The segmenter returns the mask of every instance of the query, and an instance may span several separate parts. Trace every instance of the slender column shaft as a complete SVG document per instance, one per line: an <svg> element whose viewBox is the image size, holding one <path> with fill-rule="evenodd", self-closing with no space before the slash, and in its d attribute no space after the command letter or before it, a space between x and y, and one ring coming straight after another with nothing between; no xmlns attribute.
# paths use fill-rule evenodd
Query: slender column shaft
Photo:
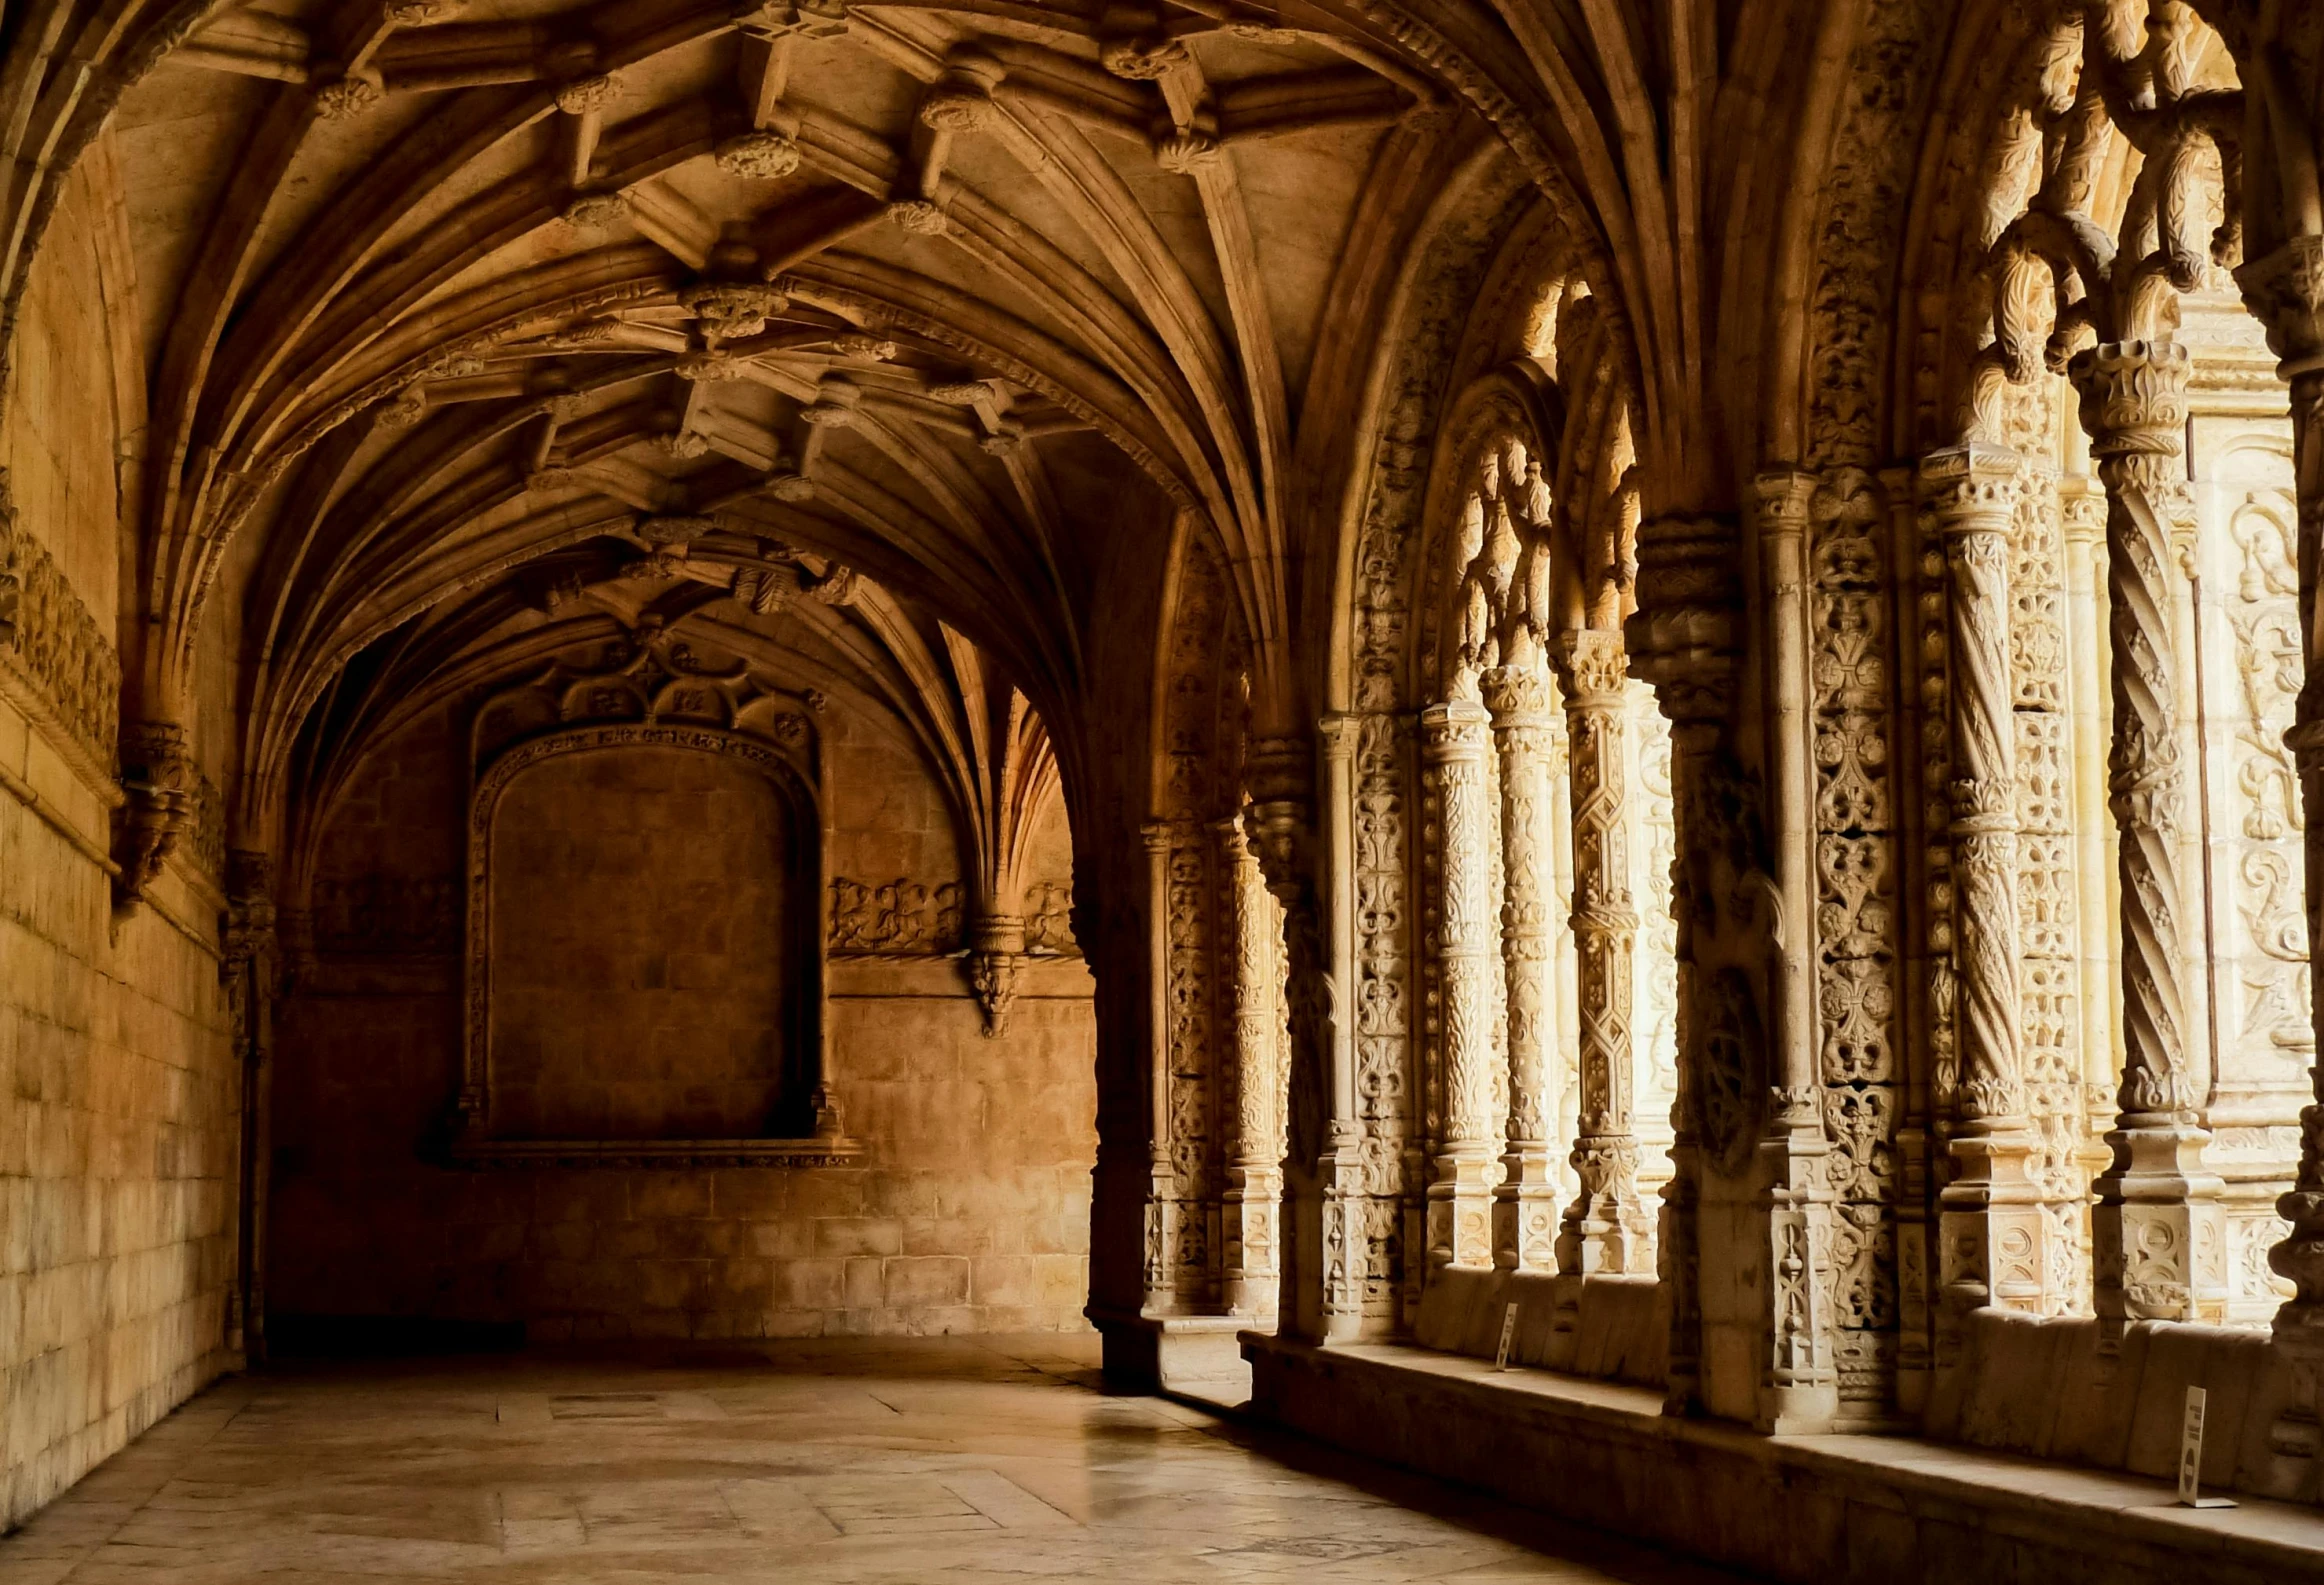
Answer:
<svg viewBox="0 0 2324 1585"><path fill-rule="evenodd" d="M1440 953L1444 1011L1444 1129L1428 1208L1431 1265L1489 1266L1491 1262L1492 1167L1496 1132L1491 1115L1494 987L1489 958L1494 942L1487 845L1491 823L1483 761L1488 748L1485 711L1474 703L1453 702L1423 712L1426 756L1437 782L1442 853Z"/></svg>
<svg viewBox="0 0 2324 1585"><path fill-rule="evenodd" d="M1149 993L1149 1186L1145 1212L1144 1301L1147 1311L1161 1314L1174 1306L1178 1203L1170 1137L1169 872L1171 833L1166 822L1149 822L1142 831L1148 869Z"/></svg>
<svg viewBox="0 0 2324 1585"><path fill-rule="evenodd" d="M1579 1117L1571 1157L1580 1189L1565 1213L1557 1250L1561 1270L1584 1273L1642 1273L1653 1269L1651 1225L1637 1187L1640 1153L1633 1112L1632 986L1634 945L1638 922L1630 891L1626 815L1624 687L1627 660L1618 634L1584 629L1568 635L1564 651L1572 806L1572 929L1575 940L1580 1092Z"/></svg>
<svg viewBox="0 0 2324 1585"><path fill-rule="evenodd" d="M1276 984L1275 907L1238 821L1230 818L1215 825L1229 911L1232 1027L1232 1132L1228 1142L1223 1195L1222 1300L1231 1314L1272 1317L1277 1303L1276 1215L1282 1180L1280 1154L1279 988Z"/></svg>
<svg viewBox="0 0 2324 1585"><path fill-rule="evenodd" d="M2303 642L2303 682L2287 742L2296 753L2304 818L2304 867L2310 951L2324 945L2324 599L2319 598L2324 579L2324 237L2297 238L2237 272L2247 302L2264 325L2291 390L2298 525L2298 610ZM2324 1055L2312 1070L2314 1101L2302 1111L2301 1155L2294 1187L2277 1202L2292 1231L2270 1253L2271 1268L2295 1285L2273 1322L2275 1344L2293 1363L2297 1401L2271 1431L2276 1448L2316 1458L2324 1446L2324 1216ZM2315 1029L2324 1036L2324 978L2310 971L2311 1014Z"/></svg>
<svg viewBox="0 0 2324 1585"><path fill-rule="evenodd" d="M2191 507L2181 454L2190 358L2184 347L2164 342L2107 344L2078 354L2071 367L2099 476L2107 489L2109 628L2114 727L2109 766L2110 805L2119 835L2124 1069L2110 1167L2095 1184L2095 1305L2109 1345L2133 1319L2217 1320L2223 1314L2226 1278L2219 1183L2201 1165L2207 1135L2198 1122L2185 972L2191 938L2179 877L2180 837L2188 816L2188 778L2178 749L2179 663L2173 639L2172 528Z"/></svg>
<svg viewBox="0 0 2324 1585"><path fill-rule="evenodd" d="M1354 823L1354 757L1358 733L1354 716L1328 715L1318 726L1322 874L1317 887L1323 905L1319 946L1325 978L1321 1005L1328 1070L1328 1113L1318 1165L1325 1288L1322 1301L1323 1331L1326 1340L1351 1340L1360 1334L1372 1257L1368 1210L1371 1190L1363 1156L1365 1129L1356 1107L1355 1060L1356 925Z"/></svg>
<svg viewBox="0 0 2324 1585"><path fill-rule="evenodd" d="M2094 751L2104 732L2106 679L2102 645L2095 624L2103 618L2102 589L2106 509L2103 488L2079 475L2061 482L2061 505L2066 549L2069 683L2073 719L2071 767L2079 954L2080 1031L2086 1136L2082 1159L2086 1179L2096 1179L2112 1156L2102 1137L2112 1122L2115 1054L2114 1009L2114 953L2103 921L2110 917L2109 875L2114 865L2109 853L2104 758Z"/></svg>
<svg viewBox="0 0 2324 1585"><path fill-rule="evenodd" d="M1503 1179L1494 1197L1494 1261L1502 1269L1546 1271L1555 1267L1556 1212L1551 1150L1555 1106L1549 1060L1554 1038L1550 913L1551 807L1548 677L1538 665L1494 667L1483 678L1483 692L1491 717L1500 770L1503 894L1500 912L1500 938L1506 986L1508 1097Z"/></svg>
<svg viewBox="0 0 2324 1585"><path fill-rule="evenodd" d="M1961 1072L1960 1114L1948 1147L1954 1172L1940 1194L1940 1275L1939 1368L1954 1363L1965 1313L1984 1305L2039 1310L2044 1290L2042 1215L2030 1168L2035 1142L2027 1110L2019 981L2015 727L2010 654L2009 536L2018 468L2016 455L2002 448L1972 445L1932 455L1921 465L1921 489L1944 537L1948 577L1949 723L1952 759L1951 809Z"/></svg>
<svg viewBox="0 0 2324 1585"><path fill-rule="evenodd" d="M1768 721L1767 775L1771 784L1774 837L1770 859L1779 915L1767 952L1775 1041L1774 1105L1756 1150L1764 1191L1759 1206L1765 1238L1761 1319L1765 1337L1757 1425L1778 1435L1828 1431L1839 1407L1830 1283L1832 1194L1815 1031L1811 860L1814 830L1807 626L1806 528L1815 480L1811 474L1777 473L1759 477Z"/></svg>

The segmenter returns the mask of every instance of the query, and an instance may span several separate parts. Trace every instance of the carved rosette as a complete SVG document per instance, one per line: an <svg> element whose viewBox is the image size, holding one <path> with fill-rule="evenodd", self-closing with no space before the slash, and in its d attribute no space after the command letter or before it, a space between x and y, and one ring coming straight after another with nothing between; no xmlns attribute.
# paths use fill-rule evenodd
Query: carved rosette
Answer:
<svg viewBox="0 0 2324 1585"><path fill-rule="evenodd" d="M1652 1269L1653 1242L1636 1183L1640 1151L1634 1128L1633 975L1637 917L1629 887L1628 816L1624 776L1626 655L1617 633L1581 629L1567 636L1561 659L1565 679L1572 809L1571 832L1574 893L1570 918L1576 950L1580 1100L1572 1162L1581 1190L1565 1212L1557 1249L1560 1270L1587 1273L1642 1273Z"/></svg>
<svg viewBox="0 0 2324 1585"><path fill-rule="evenodd" d="M2305 567L2324 543L2324 237L2300 237L2236 272L2247 303L2261 321L2291 389L2299 559ZM2273 1321L2276 1340L2294 1362L2307 1397L2303 1412L2279 1421L2274 1431L2280 1450L2316 1456L2324 1447L2318 1419L2324 1415L2324 1061L2313 1068L2313 1101L2301 1113L2301 1150L2295 1185L2277 1201L2278 1214L2291 1224L2290 1233L2269 1253L2269 1267L2295 1287ZM2317 648L2317 586L2312 576L2299 578L2297 623L2304 640L2294 726L2285 738L2296 759L2303 817L2303 872L2308 943L2324 942L2324 653ZM2310 1029L2324 1032L2324 976L2310 972Z"/></svg>
<svg viewBox="0 0 2324 1585"><path fill-rule="evenodd" d="M2177 864L2189 793L2176 742L2180 697L2173 617L2172 534L2193 511L2181 460L2190 355L2175 342L2105 344L2077 355L2069 368L2108 503L2108 591L2114 733L2109 766L2109 805L2118 827L2124 1066L2111 1166L2095 1183L2096 1306L2108 1346L2129 1319L2217 1320L2223 1311L2226 1274L2218 1180L2205 1173L2190 1058L2184 966L2189 946Z"/></svg>
<svg viewBox="0 0 2324 1585"><path fill-rule="evenodd" d="M1492 1263L1491 1180L1496 1131L1492 1116L1496 985L1491 962L1494 946L1490 843L1493 824L1485 762L1489 747L1486 711L1476 704L1453 702L1423 711L1424 750L1439 801L1441 866L1439 935L1444 1015L1444 1120L1436 1180L1430 1185L1429 1256L1434 1265L1488 1266Z"/></svg>

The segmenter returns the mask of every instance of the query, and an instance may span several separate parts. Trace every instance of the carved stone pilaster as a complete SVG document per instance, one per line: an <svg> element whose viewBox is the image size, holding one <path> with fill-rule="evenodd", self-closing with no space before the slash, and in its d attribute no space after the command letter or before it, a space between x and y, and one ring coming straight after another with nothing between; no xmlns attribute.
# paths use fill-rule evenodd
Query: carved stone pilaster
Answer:
<svg viewBox="0 0 2324 1585"><path fill-rule="evenodd" d="M115 816L115 847L121 873L113 880L116 912L133 908L144 896L195 817L196 772L189 752L187 728L172 721L141 721L124 724L120 741L121 781L126 800Z"/></svg>
<svg viewBox="0 0 2324 1585"><path fill-rule="evenodd" d="M2319 562L2324 556L2324 237L2297 238L2236 272L2247 303L2265 327L2281 373L2291 386L2297 514L2298 622L2303 638L2303 682L2295 703L2295 723L2285 739L2296 757L2304 818L2305 901L2309 943L2324 943L2324 637L2319 634ZM2295 1286L2272 1323L2276 1345L2292 1360L2300 1401L2272 1428L2271 1442L2280 1454L2313 1459L2324 1450L2324 1175L2324 1060L2312 1069L2314 1101L2301 1112L2301 1154L2294 1186L2276 1205L2292 1230L2269 1254L2271 1268ZM2314 1029L2324 1033L2324 974L2310 973L2311 1017Z"/></svg>
<svg viewBox="0 0 2324 1585"><path fill-rule="evenodd" d="M1480 680L1499 760L1503 893L1500 911L1500 939L1506 989L1508 1096L1502 1181L1493 1193L1493 1259L1499 1269L1545 1272L1554 1269L1557 1212L1551 1153L1553 1125L1549 1059L1555 1027L1552 987L1550 896L1551 726L1548 676L1539 666L1502 666L1488 669Z"/></svg>
<svg viewBox="0 0 2324 1585"><path fill-rule="evenodd" d="M1640 1154L1634 1115L1635 1058L1632 1046L1633 960L1638 921L1629 886L1624 736L1627 657L1618 634L1584 629L1566 635L1561 658L1569 741L1573 894L1570 921L1575 943L1580 1103L1571 1158L1580 1191L1565 1211L1558 1243L1558 1267L1569 1273L1644 1273L1653 1269L1652 1227L1637 1187Z"/></svg>
<svg viewBox="0 0 2324 1585"><path fill-rule="evenodd" d="M1485 768L1488 743L1486 711L1476 704L1456 701L1423 711L1424 755L1435 781L1440 811L1442 870L1439 937L1444 1011L1444 1126L1435 1175L1429 1189L1428 1236L1431 1266L1489 1266L1492 1262L1492 1176L1496 1129L1491 1115L1494 987L1490 966L1493 938L1489 843L1491 824Z"/></svg>
<svg viewBox="0 0 2324 1585"><path fill-rule="evenodd" d="M2177 866L2188 801L2187 774L2178 754L2179 662L2174 641L2172 540L2193 507L2181 460L2190 354L2176 343L2124 342L2085 350L2069 366L2108 503L2108 578L2113 736L2108 799L2119 834L2124 1069L2110 1167L2094 1184L2095 1307L2109 1347L2134 1319L2218 1320L2224 1312L2226 1272L2220 1182L2205 1170L2184 975L2191 941Z"/></svg>
<svg viewBox="0 0 2324 1585"><path fill-rule="evenodd" d="M1238 820L1228 819L1214 825L1227 900L1231 969L1233 1123L1224 1166L1222 1300L1229 1313L1265 1318L1275 1315L1279 1294L1276 1222L1281 1191L1281 1090L1275 906Z"/></svg>
<svg viewBox="0 0 2324 1585"><path fill-rule="evenodd" d="M1948 579L1948 728L1952 753L1950 794L1961 1075L1959 1115L1948 1147L1954 1171L1939 1198L1939 1369L1954 1363L1965 1314L1987 1304L2040 1312L2044 1290L2043 1214L2029 1168L2036 1143L2027 1112L2019 983L2015 724L2010 652L2009 538L2019 459L2008 449L1974 444L1931 455L1920 467L1921 494L1943 538Z"/></svg>

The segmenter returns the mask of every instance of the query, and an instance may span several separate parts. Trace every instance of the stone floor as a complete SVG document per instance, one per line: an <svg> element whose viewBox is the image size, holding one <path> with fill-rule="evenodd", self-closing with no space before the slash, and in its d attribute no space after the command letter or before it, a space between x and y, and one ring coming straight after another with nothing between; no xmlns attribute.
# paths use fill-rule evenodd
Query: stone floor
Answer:
<svg viewBox="0 0 2324 1585"><path fill-rule="evenodd" d="M1048 1337L786 1344L645 1362L540 1355L294 1367L222 1383L188 1404L0 1544L0 1579L11 1585L214 1585L504 1581L639 1585L663 1581L968 1582L1046 1578L1077 1581L1586 1582L1705 1585L1733 1579L1472 1495L1162 1401L1098 1392L1093 1339Z"/></svg>

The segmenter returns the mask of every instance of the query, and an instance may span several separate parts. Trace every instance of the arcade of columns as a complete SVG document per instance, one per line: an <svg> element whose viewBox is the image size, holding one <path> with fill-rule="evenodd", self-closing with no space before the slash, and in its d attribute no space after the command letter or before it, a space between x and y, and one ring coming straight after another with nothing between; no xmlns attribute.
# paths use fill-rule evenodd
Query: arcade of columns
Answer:
<svg viewBox="0 0 2324 1585"><path fill-rule="evenodd" d="M1659 1274L1655 1376L1672 1406L1788 1431L1913 1425L1962 1359L1976 1311L2094 1320L2101 1361L2141 1322L2270 1327L2296 1385L2270 1441L2291 1471L2314 1459L2324 1327L2324 1139L2308 951L2324 876L2310 837L2324 763L2313 566L2324 487L2324 242L2251 212L2301 176L2295 156L2238 147L2229 63L2193 7L2028 10L2010 107L1968 216L1973 324L1911 327L1932 348L1963 339L1956 406L1916 464L1868 467L1835 444L1823 466L1760 472L1744 544L1716 515L1648 518L1608 338L1621 328L1576 278L1556 273L1497 303L1523 351L1450 399L1408 522L1370 520L1353 556L1349 705L1307 741L1250 735L1248 658L1213 653L1217 572L1194 561L1177 580L1166 781L1201 793L1150 824L1155 1168L1147 1195L1145 1316L1243 1315L1297 1342L1402 1338L1490 1352L1503 1298L1537 1292L1567 1342L1599 1279ZM1280 1234L1264 1208L1284 1109L1291 1121ZM1461 1283L1489 1272L1558 1278L1540 1290ZM1429 1315L1494 1294L1490 1325ZM1289 950L1249 925L1280 915Z"/></svg>
<svg viewBox="0 0 2324 1585"><path fill-rule="evenodd" d="M314 747L360 727L366 688L419 694L437 656L589 611L728 627L804 613L830 663L936 697L937 651L981 658L928 734L987 745L938 767L978 809L963 962L990 1029L1008 1015L1027 941L1002 806L1053 766L1074 833L1074 930L1095 986L1097 1120L1087 1309L1117 1367L1167 1380L1180 1345L1240 1340L1262 1410L1284 1370L1360 1341L1487 1355L1515 1304L1522 1362L1656 1386L1671 1410L1779 1431L1912 1430L1970 1438L1964 1384L2053 1355L2096 1404L2158 1336L2188 1359L2265 1354L2270 1393L2247 1489L2324 1496L2324 1002L2309 964L2324 921L2324 7L2283 0L957 0L270 1L266 7L60 0L0 19L0 329L12 504L0 514L0 699L15 756L0 792L83 890L0 882L101 998L184 1001L179 1021L113 1019L207 1082L205 1222L153 1233L187 1275L136 1387L141 1425L227 1366L266 1290L266 1077L300 838L327 814ZM49 1494L136 1429L62 1395L10 1490ZM129 1358L96 1316L69 1340L90 1358Z"/></svg>

